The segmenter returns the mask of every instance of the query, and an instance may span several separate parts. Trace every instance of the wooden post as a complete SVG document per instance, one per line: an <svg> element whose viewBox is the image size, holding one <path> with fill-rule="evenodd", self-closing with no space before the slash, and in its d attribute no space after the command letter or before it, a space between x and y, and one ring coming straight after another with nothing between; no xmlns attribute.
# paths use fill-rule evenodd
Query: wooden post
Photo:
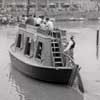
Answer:
<svg viewBox="0 0 100 100"><path fill-rule="evenodd" d="M96 56L98 60L99 54L99 30L97 30L96 41Z"/></svg>
<svg viewBox="0 0 100 100"><path fill-rule="evenodd" d="M79 66L75 66L72 72L71 76L69 80L69 86L71 86L72 87L76 78L78 69Z"/></svg>
<svg viewBox="0 0 100 100"><path fill-rule="evenodd" d="M72 87L76 78L77 76L78 78L78 86L81 92L84 93L84 87L82 82L81 77L79 73L79 65L75 65L74 69L73 70L72 74L69 81L69 86L71 86Z"/></svg>
<svg viewBox="0 0 100 100"><path fill-rule="evenodd" d="M78 86L81 92L84 93L85 92L83 84L79 71L77 72L78 82Z"/></svg>

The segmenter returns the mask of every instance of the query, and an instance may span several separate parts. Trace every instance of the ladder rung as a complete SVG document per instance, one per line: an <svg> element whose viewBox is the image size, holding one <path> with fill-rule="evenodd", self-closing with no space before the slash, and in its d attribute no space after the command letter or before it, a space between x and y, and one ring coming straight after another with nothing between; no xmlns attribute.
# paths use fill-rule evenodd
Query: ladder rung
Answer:
<svg viewBox="0 0 100 100"><path fill-rule="evenodd" d="M61 36L57 34L53 35L54 38L60 38Z"/></svg>
<svg viewBox="0 0 100 100"><path fill-rule="evenodd" d="M61 57L60 57L53 57L55 58L59 59L57 58L62 59Z"/></svg>
<svg viewBox="0 0 100 100"><path fill-rule="evenodd" d="M52 52L54 55L54 53L61 54L61 52Z"/></svg>
<svg viewBox="0 0 100 100"><path fill-rule="evenodd" d="M62 65L62 62L55 62L55 64L60 64L61 63Z"/></svg>
<svg viewBox="0 0 100 100"><path fill-rule="evenodd" d="M59 40L57 39L52 39L51 42L59 42Z"/></svg>
<svg viewBox="0 0 100 100"><path fill-rule="evenodd" d="M59 52L61 50L58 48L52 48L52 51L55 52Z"/></svg>
<svg viewBox="0 0 100 100"><path fill-rule="evenodd" d="M60 67L64 65L62 63L58 63L54 65L56 66L54 67Z"/></svg>
<svg viewBox="0 0 100 100"><path fill-rule="evenodd" d="M55 62L59 62L63 60L60 58L54 58Z"/></svg>
<svg viewBox="0 0 100 100"><path fill-rule="evenodd" d="M51 46L59 47L59 43L51 43Z"/></svg>
<svg viewBox="0 0 100 100"><path fill-rule="evenodd" d="M59 53L53 53L54 58L55 56L58 57L62 55Z"/></svg>
<svg viewBox="0 0 100 100"><path fill-rule="evenodd" d="M58 47L53 47L51 48L58 49L56 48L61 49Z"/></svg>
<svg viewBox="0 0 100 100"><path fill-rule="evenodd" d="M58 41L54 41L50 43L54 43L55 45L55 43L59 44L59 42Z"/></svg>

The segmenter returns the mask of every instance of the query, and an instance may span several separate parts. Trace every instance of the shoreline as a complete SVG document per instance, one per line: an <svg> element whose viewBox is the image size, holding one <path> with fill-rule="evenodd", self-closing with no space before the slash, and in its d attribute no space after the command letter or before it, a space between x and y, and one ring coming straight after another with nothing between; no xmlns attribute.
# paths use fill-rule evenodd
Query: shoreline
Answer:
<svg viewBox="0 0 100 100"><path fill-rule="evenodd" d="M50 10L45 12L41 11L37 11L36 15L38 16L43 15L47 17L49 17L53 18L58 21L83 21L87 20L85 21L90 20L100 20L100 12L94 11L87 11L83 12L75 11L60 11Z"/></svg>

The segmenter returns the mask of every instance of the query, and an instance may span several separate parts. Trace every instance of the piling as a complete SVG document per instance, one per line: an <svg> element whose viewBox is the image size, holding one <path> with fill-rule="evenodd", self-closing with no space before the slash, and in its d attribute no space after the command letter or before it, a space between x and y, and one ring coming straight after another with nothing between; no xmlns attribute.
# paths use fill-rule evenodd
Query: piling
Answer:
<svg viewBox="0 0 100 100"><path fill-rule="evenodd" d="M96 43L96 56L98 60L99 54L99 30L97 30Z"/></svg>

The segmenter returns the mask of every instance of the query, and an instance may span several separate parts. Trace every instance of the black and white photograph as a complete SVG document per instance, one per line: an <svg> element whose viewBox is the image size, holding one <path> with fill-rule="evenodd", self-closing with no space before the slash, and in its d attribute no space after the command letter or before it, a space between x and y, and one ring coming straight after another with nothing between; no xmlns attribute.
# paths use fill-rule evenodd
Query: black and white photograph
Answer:
<svg viewBox="0 0 100 100"><path fill-rule="evenodd" d="M0 100L100 100L100 0L0 0Z"/></svg>

